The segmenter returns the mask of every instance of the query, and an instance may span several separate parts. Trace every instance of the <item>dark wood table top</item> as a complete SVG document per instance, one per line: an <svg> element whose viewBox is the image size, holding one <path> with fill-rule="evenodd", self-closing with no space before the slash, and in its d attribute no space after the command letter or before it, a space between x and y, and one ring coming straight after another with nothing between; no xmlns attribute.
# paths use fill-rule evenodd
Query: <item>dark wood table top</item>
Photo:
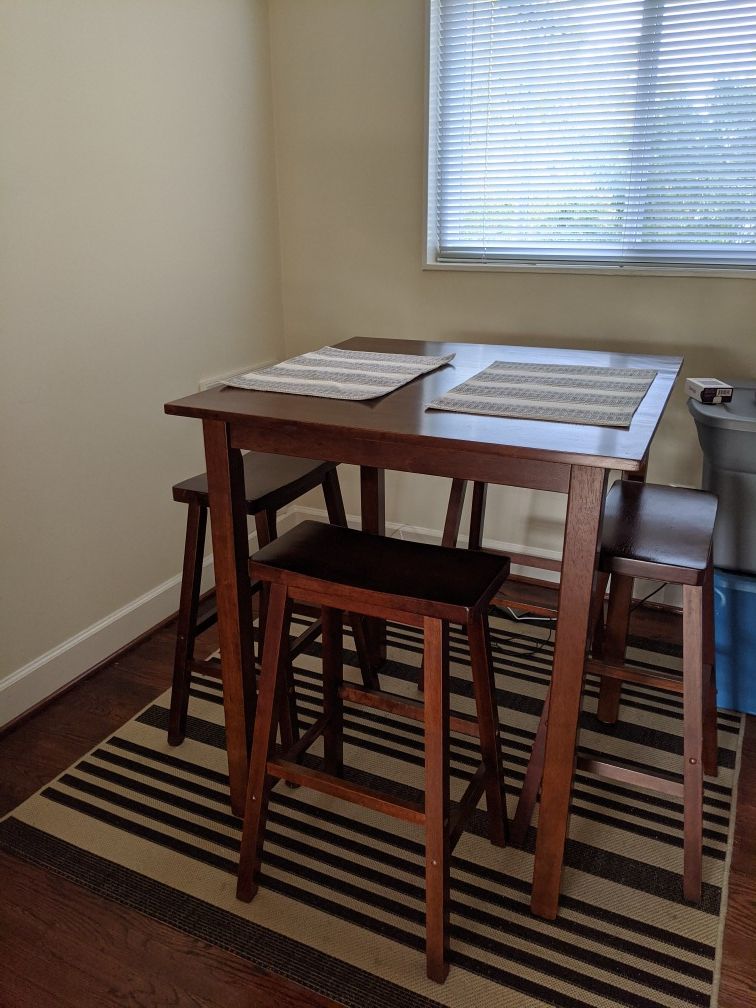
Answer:
<svg viewBox="0 0 756 1008"><path fill-rule="evenodd" d="M635 471L641 467L683 361L679 357L505 345L357 338L339 344L340 348L391 353L428 354L457 354L450 364L417 379L382 398L360 402L245 390L228 387L215 388L165 404L166 413L205 419L215 419L248 429L242 447L285 450L297 455L296 443L300 436L323 450L338 445L341 450L328 460L370 464L364 454L369 444L380 445L383 466L422 472L422 451L442 448L498 456ZM490 365L495 360L652 369L658 373L628 428L612 428L425 410L427 404ZM394 446L401 455L400 465L384 464Z"/></svg>

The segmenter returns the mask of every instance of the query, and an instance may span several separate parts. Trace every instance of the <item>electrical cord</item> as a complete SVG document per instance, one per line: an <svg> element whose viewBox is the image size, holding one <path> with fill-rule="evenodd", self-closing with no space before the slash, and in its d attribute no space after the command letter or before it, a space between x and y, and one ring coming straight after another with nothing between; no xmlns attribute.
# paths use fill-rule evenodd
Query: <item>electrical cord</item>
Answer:
<svg viewBox="0 0 756 1008"><path fill-rule="evenodd" d="M549 630L548 636L540 641L536 646L529 650L521 652L521 657L529 658L535 656L547 645L551 643L556 622L556 617L548 617L526 612L522 614L518 614L510 608L495 605L491 607L491 612L495 615L519 622L524 622L528 625L539 624L548 624ZM492 641L492 649L503 655L503 648ZM506 640L514 640L517 635L505 631Z"/></svg>
<svg viewBox="0 0 756 1008"><path fill-rule="evenodd" d="M539 653L544 647L552 642L554 630L557 621L555 617L540 616L536 614L527 612L519 614L510 608L493 605L490 611L494 615L518 622L524 622L528 625L539 624L548 625L549 629L548 637L544 638L532 649L521 653L521 657L532 657ZM633 604L630 610L631 613L641 606L665 588L666 584L661 584L653 591ZM514 640L517 635L504 631L506 640ZM491 646L493 650L503 653L503 648L494 642Z"/></svg>
<svg viewBox="0 0 756 1008"><path fill-rule="evenodd" d="M630 611L631 613L665 588L667 584L662 584L653 591L643 598L639 600L631 606Z"/></svg>

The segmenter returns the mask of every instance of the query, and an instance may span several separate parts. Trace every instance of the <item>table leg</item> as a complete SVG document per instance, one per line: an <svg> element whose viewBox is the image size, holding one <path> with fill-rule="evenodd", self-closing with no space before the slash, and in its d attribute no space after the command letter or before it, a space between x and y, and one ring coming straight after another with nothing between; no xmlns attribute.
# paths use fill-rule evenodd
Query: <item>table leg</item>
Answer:
<svg viewBox="0 0 756 1008"><path fill-rule="evenodd" d="M254 657L250 584L248 570L249 551L243 466L241 452L230 447L227 425L221 421L205 420L203 425L214 559L226 737L231 805L235 815L243 816L248 768L248 761L255 711Z"/></svg>
<svg viewBox="0 0 756 1008"><path fill-rule="evenodd" d="M566 520L552 683L531 902L532 913L547 919L554 919L557 914L562 867L574 770L576 743L591 599L606 479L605 470L584 466L572 466Z"/></svg>
<svg viewBox="0 0 756 1008"><path fill-rule="evenodd" d="M385 470L361 465L360 469L361 485L361 518L363 531L385 535ZM377 671L386 660L386 626L384 621L370 618L365 620L365 626L370 664L373 671Z"/></svg>

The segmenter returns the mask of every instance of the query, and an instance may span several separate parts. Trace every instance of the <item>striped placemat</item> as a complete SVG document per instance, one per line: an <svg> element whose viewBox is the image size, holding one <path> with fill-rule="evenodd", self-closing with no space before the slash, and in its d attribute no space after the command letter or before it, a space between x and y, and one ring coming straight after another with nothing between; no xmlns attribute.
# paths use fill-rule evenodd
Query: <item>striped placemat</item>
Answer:
<svg viewBox="0 0 756 1008"><path fill-rule="evenodd" d="M328 346L260 370L250 372L226 381L227 385L245 389L348 400L368 400L388 394L417 377L438 368L452 360L455 355L431 356L352 351Z"/></svg>
<svg viewBox="0 0 756 1008"><path fill-rule="evenodd" d="M186 740L179 748L167 745L168 694L164 695L0 822L0 848L45 867L96 893L227 950L351 1008L714 1008L742 731L739 714L719 714L719 776L705 781L702 905L686 904L682 892L683 809L681 800L578 772L574 788L559 915L553 922L529 914L536 818L524 849L494 847L488 839L485 814L477 809L453 854L451 876L450 974L442 987L426 979L424 955L424 849L420 828L309 790L278 785L272 792L260 890L251 904L235 899L240 826L228 807L221 682L198 674L193 681ZM522 782L551 673L553 646L550 631L499 618L493 620L492 641L510 815ZM682 698L632 683L625 684L619 722L608 729L595 719L597 681L588 676L581 719L581 747L682 779ZM345 705L345 761L354 780L413 800L423 786L423 726L379 711ZM421 630L388 625L388 661L380 674L383 688L415 698L422 647ZM294 661L300 730L308 729L322 713L322 663L319 643ZM467 640L454 626L450 643L452 709L465 715L475 711ZM454 735L451 742L451 798L458 801L480 760L476 739ZM645 649L635 640L628 657L646 668L679 668L678 658ZM360 682L351 638L346 635L347 678Z"/></svg>
<svg viewBox="0 0 756 1008"><path fill-rule="evenodd" d="M428 405L428 409L516 418L613 427L628 427L639 405L657 374L655 370L496 361L490 366Z"/></svg>

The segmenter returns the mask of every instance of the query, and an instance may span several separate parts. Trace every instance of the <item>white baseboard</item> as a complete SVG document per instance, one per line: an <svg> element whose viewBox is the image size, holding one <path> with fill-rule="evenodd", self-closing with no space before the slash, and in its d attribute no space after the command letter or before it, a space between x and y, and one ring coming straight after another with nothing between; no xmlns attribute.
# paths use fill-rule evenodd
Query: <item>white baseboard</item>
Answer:
<svg viewBox="0 0 756 1008"><path fill-rule="evenodd" d="M148 592L88 627L32 661L0 681L0 728L55 694L159 623L172 615L179 607L180 573ZM440 530L387 522L387 535L440 544L442 534ZM278 529L282 532L303 519L327 520L325 512L317 508L294 506L279 513ZM485 546L507 552L520 553L528 551L523 545L486 539ZM212 555L204 559L202 590L207 591L214 584ZM558 573L547 570L513 567L513 572L536 573L540 579L558 581ZM531 550L543 558L560 559L557 551ZM654 585L639 584L639 595L647 594ZM350 526L359 527L359 518L349 515ZM256 537L254 533L249 536L251 553L256 545ZM660 592L660 598L669 604L677 603Z"/></svg>
<svg viewBox="0 0 756 1008"><path fill-rule="evenodd" d="M178 606L180 576L177 575L76 634L17 670L0 681L0 728L11 722L21 715L57 693L84 673L169 616Z"/></svg>
<svg viewBox="0 0 756 1008"><path fill-rule="evenodd" d="M181 577L179 573L78 633L0 680L0 728L62 690L85 673L176 612L178 608ZM210 589L215 582L211 554L203 562L202 591ZM294 523L295 517L286 511L279 514L279 525L282 531ZM256 548L256 536L253 532L249 538L251 552Z"/></svg>

